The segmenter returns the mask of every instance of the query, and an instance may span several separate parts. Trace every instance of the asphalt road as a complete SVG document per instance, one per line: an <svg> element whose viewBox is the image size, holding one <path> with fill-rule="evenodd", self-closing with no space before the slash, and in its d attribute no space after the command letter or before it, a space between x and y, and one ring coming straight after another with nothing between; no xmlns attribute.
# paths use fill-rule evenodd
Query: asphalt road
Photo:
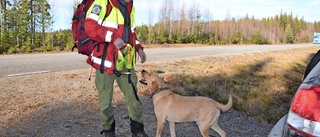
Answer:
<svg viewBox="0 0 320 137"><path fill-rule="evenodd" d="M0 55L0 77L14 76L41 73L46 73L58 71L71 70L76 69L89 68L85 61L86 61L86 56L78 54L77 52L70 52L66 53L56 53L34 54L12 55ZM169 61L168 62L177 60L193 58L205 56L226 56L243 54L247 54L259 52L263 52L289 49L313 47L317 46L320 50L320 45L308 44L296 44L292 45L265 45L243 46L215 46L197 47L175 48L165 48L145 49L147 56L147 62Z"/></svg>

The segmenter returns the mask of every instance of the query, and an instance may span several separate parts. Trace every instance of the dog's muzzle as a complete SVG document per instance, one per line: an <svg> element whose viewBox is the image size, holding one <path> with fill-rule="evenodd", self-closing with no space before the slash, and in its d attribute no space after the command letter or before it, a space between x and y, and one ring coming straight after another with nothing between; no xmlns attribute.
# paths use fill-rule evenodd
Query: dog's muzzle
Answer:
<svg viewBox="0 0 320 137"><path fill-rule="evenodd" d="M146 80L144 79L142 79L138 81L140 82L140 83L144 85L148 85Z"/></svg>

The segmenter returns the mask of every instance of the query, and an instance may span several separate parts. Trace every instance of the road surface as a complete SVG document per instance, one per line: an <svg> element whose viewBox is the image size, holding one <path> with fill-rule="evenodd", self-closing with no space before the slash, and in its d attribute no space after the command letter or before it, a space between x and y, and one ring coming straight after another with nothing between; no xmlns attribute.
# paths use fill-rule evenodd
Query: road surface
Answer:
<svg viewBox="0 0 320 137"><path fill-rule="evenodd" d="M85 61L86 60L86 56L78 54L77 52L70 52L66 53L54 53L34 54L12 55L0 55L0 77L23 75L41 73L46 73L58 71L72 70L75 69L89 68ZM265 45L243 46L214 46L196 47L174 48L163 48L145 49L147 56L147 62L168 61L172 61L191 58L206 56L223 56L244 54L281 50L300 48L314 47L317 46L320 50L320 45L308 44L295 44L293 45Z"/></svg>

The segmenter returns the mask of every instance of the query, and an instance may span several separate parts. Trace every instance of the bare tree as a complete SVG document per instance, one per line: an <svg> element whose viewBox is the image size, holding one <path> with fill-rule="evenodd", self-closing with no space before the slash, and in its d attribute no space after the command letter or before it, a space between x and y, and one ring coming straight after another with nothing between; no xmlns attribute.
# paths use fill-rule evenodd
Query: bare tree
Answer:
<svg viewBox="0 0 320 137"><path fill-rule="evenodd" d="M194 33L194 27L196 22L195 22L197 18L197 14L199 10L199 5L196 5L194 1L193 6L192 4L189 8L188 15L189 26L188 24L189 28L188 26L188 33L189 35Z"/></svg>
<svg viewBox="0 0 320 137"><path fill-rule="evenodd" d="M209 8L206 8L204 12L204 21L207 22L206 25L203 25L203 31L204 29L206 33L211 33L213 28L212 27L212 13L211 13Z"/></svg>
<svg viewBox="0 0 320 137"><path fill-rule="evenodd" d="M173 1L175 0L169 0L168 4L168 8L166 9L168 9L167 14L168 18L167 22L168 21L167 23L169 27L169 39L173 38L172 37L172 30L173 20L174 12Z"/></svg>
<svg viewBox="0 0 320 137"><path fill-rule="evenodd" d="M181 9L180 12L180 21L179 25L180 23L179 27L181 36L183 36L184 33L189 31L189 21L187 19L186 14L185 3L182 3Z"/></svg>
<svg viewBox="0 0 320 137"><path fill-rule="evenodd" d="M168 5L167 7L168 3L168 0L164 0L160 9L159 16L159 22L161 22L162 26L165 26L168 20L167 14L168 10Z"/></svg>
<svg viewBox="0 0 320 137"><path fill-rule="evenodd" d="M187 23L188 23L186 18L185 9L185 3L183 3L180 11L180 20L179 27L181 35L183 35L184 31L187 30Z"/></svg>
<svg viewBox="0 0 320 137"><path fill-rule="evenodd" d="M159 19L162 24L162 26L166 26L168 27L164 27L165 32L168 33L169 33L169 38L170 40L172 36L172 32L173 22L175 16L175 12L174 3L176 4L175 0L164 0L161 7L159 17Z"/></svg>
<svg viewBox="0 0 320 137"><path fill-rule="evenodd" d="M157 30L157 37L158 41L160 38L160 34L167 31L167 27L165 27L168 19L167 16L168 6L167 8L168 2L168 0L164 0L161 6L159 14L159 26ZM163 32L162 30L163 28Z"/></svg>
<svg viewBox="0 0 320 137"><path fill-rule="evenodd" d="M228 43L230 43L230 40L231 36L230 38L231 33L231 29L230 25L231 19L231 15L229 11L227 11L226 18L226 22L225 20L226 26L226 30L225 37L227 41L228 39Z"/></svg>
<svg viewBox="0 0 320 137"><path fill-rule="evenodd" d="M154 15L153 8L154 7L152 3L152 0L149 0L148 3L148 26L150 27L153 23L154 16L153 18Z"/></svg>
<svg viewBox="0 0 320 137"><path fill-rule="evenodd" d="M152 26L154 17L153 8L155 6L152 5L152 1L150 0L148 2L148 44L152 43L151 42L150 40L153 38L151 38Z"/></svg>

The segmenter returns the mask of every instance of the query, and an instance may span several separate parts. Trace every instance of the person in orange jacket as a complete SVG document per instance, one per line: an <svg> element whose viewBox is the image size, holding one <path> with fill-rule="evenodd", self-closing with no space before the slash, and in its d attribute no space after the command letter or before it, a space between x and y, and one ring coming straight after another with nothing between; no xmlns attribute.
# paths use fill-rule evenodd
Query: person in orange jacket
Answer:
<svg viewBox="0 0 320 137"><path fill-rule="evenodd" d="M146 55L142 47L137 38L135 31L135 22L134 13L135 11L132 0L95 0L87 12L86 19L84 25L85 31L92 40L99 42L99 44L95 46L93 53L88 58L86 62L96 69L96 75L95 82L98 92L99 103L101 119L101 123L103 128L101 134L105 134L106 137L115 137L115 122L112 104L113 91L114 81L118 81L117 82L126 99L130 121L131 131L133 137L147 137L147 134L145 133L142 118L142 105L137 95L137 77L134 71L136 54L137 52L141 59L141 63L146 62Z"/></svg>

